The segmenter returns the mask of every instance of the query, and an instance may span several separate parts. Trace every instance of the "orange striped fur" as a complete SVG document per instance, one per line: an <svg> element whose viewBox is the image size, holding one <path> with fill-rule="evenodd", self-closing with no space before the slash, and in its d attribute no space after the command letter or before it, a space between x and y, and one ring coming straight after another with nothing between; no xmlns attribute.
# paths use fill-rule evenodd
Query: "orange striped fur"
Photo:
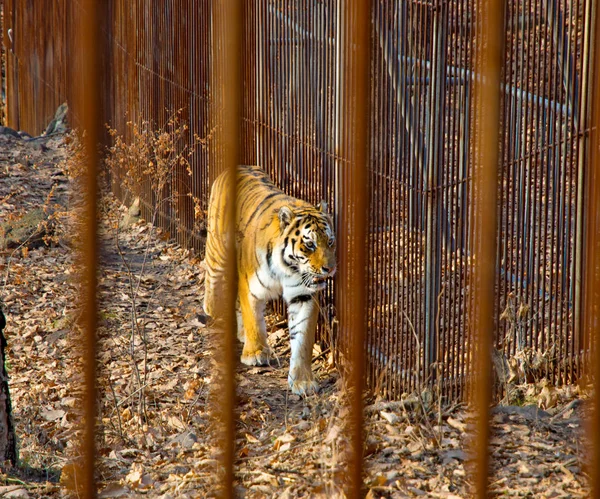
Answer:
<svg viewBox="0 0 600 499"><path fill-rule="evenodd" d="M266 302L283 296L288 306L288 321L291 345L291 356L288 380L293 393L304 394L316 391L318 386L310 369L318 311L318 292L326 287L326 280L334 275L336 269L335 240L332 221L324 202L316 207L306 202L289 196L275 186L266 173L258 166L239 166L237 181L238 198L236 220L236 236L238 275L238 338L245 343L240 361L248 365L261 365L269 362L271 352L268 345L264 314ZM228 173L223 173L215 180L211 192L208 213L208 228L205 263L206 272L204 306L205 312L216 319L218 301L222 299L226 249L225 209L230 200L225 196Z"/></svg>

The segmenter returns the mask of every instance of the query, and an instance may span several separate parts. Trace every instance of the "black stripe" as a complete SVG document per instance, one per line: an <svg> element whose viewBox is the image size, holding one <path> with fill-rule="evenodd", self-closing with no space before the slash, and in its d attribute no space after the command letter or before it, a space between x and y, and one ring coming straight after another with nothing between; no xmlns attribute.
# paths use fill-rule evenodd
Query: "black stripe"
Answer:
<svg viewBox="0 0 600 499"><path fill-rule="evenodd" d="M254 254L255 259L257 266L257 268L260 268L262 265L257 252L257 250L255 247Z"/></svg>
<svg viewBox="0 0 600 499"><path fill-rule="evenodd" d="M310 318L310 316L308 316L301 320L300 322L296 323L292 326L291 326L290 330L295 329L301 325L303 323L309 320Z"/></svg>
<svg viewBox="0 0 600 499"><path fill-rule="evenodd" d="M309 301L313 298L312 297L311 295L306 294L304 295L298 295L291 299L289 303L291 305L299 303L301 303Z"/></svg>
<svg viewBox="0 0 600 499"><path fill-rule="evenodd" d="M263 288L268 289L269 289L262 281L259 276L258 272L256 272L255 275L259 283Z"/></svg>
<svg viewBox="0 0 600 499"><path fill-rule="evenodd" d="M239 198L237 198L242 200L239 207L239 213L243 213L245 209L247 204L253 202L258 198L261 193L251 192L245 193L244 190L246 188L246 185L238 190L238 194Z"/></svg>
<svg viewBox="0 0 600 499"><path fill-rule="evenodd" d="M284 247L281 252L281 258L283 263L288 267L292 266L291 265L291 264L286 261L285 256L285 250L286 248Z"/></svg>
<svg viewBox="0 0 600 499"><path fill-rule="evenodd" d="M281 196L281 192L273 192L273 193L265 197L263 201L258 205L252 213L247 219L245 223L244 228L248 226L252 220L260 211L260 215L278 201L273 199L267 206L264 205L266 201L275 196Z"/></svg>
<svg viewBox="0 0 600 499"><path fill-rule="evenodd" d="M267 261L267 264L270 270L272 267L272 254L273 246L271 242L269 242L267 248L267 253L266 257Z"/></svg>
<svg viewBox="0 0 600 499"><path fill-rule="evenodd" d="M271 219L265 224L257 230L257 232L261 232L268 228L272 223L274 221Z"/></svg>

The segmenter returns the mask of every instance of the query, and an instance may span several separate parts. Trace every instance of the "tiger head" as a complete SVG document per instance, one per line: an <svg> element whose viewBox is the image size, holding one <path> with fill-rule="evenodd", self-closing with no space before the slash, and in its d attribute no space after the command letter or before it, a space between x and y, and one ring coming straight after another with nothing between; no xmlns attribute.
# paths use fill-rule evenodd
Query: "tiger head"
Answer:
<svg viewBox="0 0 600 499"><path fill-rule="evenodd" d="M289 268L291 272L300 276L303 283L307 288L318 290L325 288L327 279L333 276L336 270L336 241L331 217L327 212L327 204L323 202L318 205L298 208L286 206L281 207L278 212L280 225L282 246L281 253L283 264Z"/></svg>

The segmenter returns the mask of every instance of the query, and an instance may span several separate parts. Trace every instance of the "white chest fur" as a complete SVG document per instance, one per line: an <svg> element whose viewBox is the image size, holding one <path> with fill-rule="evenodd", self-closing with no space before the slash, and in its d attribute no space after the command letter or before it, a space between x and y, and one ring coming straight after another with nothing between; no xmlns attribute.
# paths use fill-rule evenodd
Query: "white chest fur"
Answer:
<svg viewBox="0 0 600 499"><path fill-rule="evenodd" d="M250 292L257 298L263 300L273 300L282 296L283 288L280 280L270 274L267 270L260 268L252 276L249 281Z"/></svg>

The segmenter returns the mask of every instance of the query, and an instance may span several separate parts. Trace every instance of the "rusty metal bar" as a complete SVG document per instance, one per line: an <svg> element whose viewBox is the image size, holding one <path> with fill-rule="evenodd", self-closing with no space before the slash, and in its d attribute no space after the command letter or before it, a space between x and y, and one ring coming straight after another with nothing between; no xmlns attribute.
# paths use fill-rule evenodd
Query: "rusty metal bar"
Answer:
<svg viewBox="0 0 600 499"><path fill-rule="evenodd" d="M474 228L473 300L475 305L472 309L475 340L472 350L472 357L475 376L474 403L477 415L475 449L476 467L475 484L476 496L482 499L487 497L489 474L490 407L492 396L491 351L495 326L494 315L494 295L495 289L497 218L498 168L500 148L500 104L504 33L503 23L498 21L504 19L504 0L480 0L476 5L477 20L476 63L481 68L482 80L475 82L475 104L478 115L475 138L475 168L473 208Z"/></svg>
<svg viewBox="0 0 600 499"><path fill-rule="evenodd" d="M215 1L212 6L214 23L213 54L213 95L216 95L213 107L213 121L218 128L215 162L218 170L230 172L226 185L228 202L225 225L228 231L227 240L231 243L227 245L225 283L223 301L218 303L223 307L216 315L223 318L223 332L219 335L217 352L221 357L218 363L221 369L219 380L220 385L218 395L215 392L214 408L215 422L218 427L217 440L221 449L218 491L219 497L234 498L235 424L236 413L235 382L236 358L236 336L237 260L235 240L235 225L237 206L237 168L240 158L240 134L242 94L242 53L243 5L239 0Z"/></svg>
<svg viewBox="0 0 600 499"><path fill-rule="evenodd" d="M578 132L584 130L587 125L588 112L592 111L591 129L597 128L600 116L593 106L598 104L598 98L594 93L600 83L599 78L592 72L598 72L600 61L594 60L593 54L598 57L598 49L593 47L593 43L600 44L600 38L596 27L594 31L594 21L597 15L597 2L593 0L585 0L584 13L584 23L583 62L582 75L580 79L582 86L580 93L581 99L579 112L580 118L578 125ZM572 364L575 364L573 357L580 359L579 353L586 347L583 340L584 332L583 316L588 312L582 309L585 280L584 269L589 268L585 261L584 256L586 240L586 217L580 216L577 220L575 243L575 265L574 328L574 344L571 351ZM584 205L589 198L592 203L596 198L587 194L585 186L589 185L593 186L593 179L586 180L586 173L596 171L598 164L593 151L597 151L598 142L594 143L586 133L578 133L578 173L577 212L582 213L598 213L594 209ZM579 374L580 360L573 367L575 374ZM590 106L589 99L597 99L592 101Z"/></svg>
<svg viewBox="0 0 600 499"><path fill-rule="evenodd" d="M591 58L591 69L593 76L589 79L592 85L589 89L591 100L591 132L589 144L589 162L587 172L586 207L585 274L582 316L583 324L582 331L586 338L586 343L590 349L591 358L587 371L592 377L594 400L591 416L587 424L592 446L587 468L591 481L591 498L600 499L600 418L600 15L597 1L591 1L590 9L585 11L590 17L586 20L594 29L590 46Z"/></svg>
<svg viewBox="0 0 600 499"><path fill-rule="evenodd" d="M467 317L473 204L472 177L478 163L472 161L472 86L481 83L482 74L473 63L477 14L470 2L382 1L376 4L373 20L373 76L369 181L373 199L369 213L369 315L373 319L367 332L368 383L392 399L431 383L430 362L441 363L445 400L459 400L469 374L469 337L472 326ZM497 347L509 358L526 345L542 353L554 348L557 354L545 366L542 374L555 384L574 382L589 362L588 337L581 327L585 313L580 285L585 268L586 180L589 125L588 62L592 53L590 15L595 0L516 0L507 4L505 71L502 83L502 165L497 257ZM247 106L243 110L246 161L263 165L285 191L315 203L325 197L334 208L338 231L344 223L345 170L349 164L343 103L349 100L344 56L346 5L338 1L310 4L253 0L247 25L252 32L244 63ZM212 56L212 0L189 0L175 16L176 1L153 6L140 0L130 4L122 0L110 3L103 45L109 47L109 73L115 77L106 91L107 119L124 135L128 119L164 120L167 105L188 107L189 129L208 141L192 155L192 192L206 209L210 184L221 167L211 158L215 145L211 115L215 87L209 84ZM4 1L9 125L39 134L58 105L68 98L66 61L75 44L65 0L44 3L44 8L29 8L21 2ZM513 295L516 306L530 307L518 343L509 323L498 318ZM180 242L202 250L202 232L192 233L194 211L182 204ZM344 299L346 284L341 275L326 295L328 305ZM173 213L166 210L159 219L172 230ZM446 13L448 24L443 42L441 20ZM443 119L434 119L441 100ZM433 171L440 154L444 167ZM443 100L435 88L446 85ZM139 188L151 204L149 189ZM325 341L337 339L326 332ZM330 306L330 320L337 310Z"/></svg>
<svg viewBox="0 0 600 499"><path fill-rule="evenodd" d="M348 497L363 498L363 402L365 349L367 308L366 302L367 210L369 206L368 155L368 147L370 115L370 70L372 13L370 1L357 0L351 3L347 19L348 26L344 49L348 51L349 86L348 91L346 131L348 140L347 149L351 161L346 174L346 211L349 217L344 239L348 245L347 249L354 256L346 260L347 264L345 270L353 287L347 289L350 298L345 302L348 308L347 323L343 325L350 339L350 355L349 378L351 390L350 437L352 452L349 463L349 478L346 490Z"/></svg>
<svg viewBox="0 0 600 499"><path fill-rule="evenodd" d="M98 240L97 229L97 174L99 170L97 148L100 137L100 101L101 59L99 37L99 23L102 11L101 4L92 0L82 0L81 7L76 11L80 15L76 37L78 50L75 54L77 61L72 61L75 67L79 66L81 70L79 74L74 72L76 111L85 134L83 139L88 163L85 178L86 197L85 201L84 222L81 237L83 242L82 251L83 270L81 276L81 283L83 290L83 312L81 318L81 325L84 332L84 350L86 359L84 363L84 396L83 405L84 427L82 447L83 455L83 481L82 496L86 498L96 497L95 467L96 455L95 441L96 407L96 332L98 308L96 295L97 285Z"/></svg>

